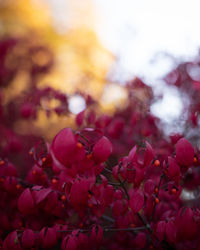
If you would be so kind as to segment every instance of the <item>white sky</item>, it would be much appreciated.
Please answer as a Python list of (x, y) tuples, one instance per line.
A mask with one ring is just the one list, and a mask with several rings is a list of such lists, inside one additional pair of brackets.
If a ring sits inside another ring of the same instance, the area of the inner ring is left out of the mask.
[[(176, 58), (186, 58), (194, 56), (197, 52), (200, 44), (200, 0), (111, 0), (90, 0), (95, 5), (97, 16), (96, 31), (102, 43), (106, 47), (116, 55), (118, 59), (117, 67), (117, 71), (121, 70), (121, 74), (117, 73), (117, 77), (125, 80), (133, 74), (143, 76), (151, 80), (161, 76), (170, 69), (173, 65), (169, 58), (162, 56), (162, 52), (170, 54)], [(63, 26), (59, 29), (66, 27), (70, 14), (68, 11), (68, 0), (43, 0), (50, 3), (55, 22), (59, 26)], [(83, 6), (87, 6), (88, 0), (69, 0), (76, 2), (78, 6)]]
[[(155, 92), (163, 94), (163, 99), (152, 107), (152, 111), (166, 122), (169, 123), (179, 115), (182, 110), (182, 105), (178, 93), (175, 89), (169, 89), (164, 87), (160, 78), (170, 70), (179, 60), (192, 58), (193, 56), (197, 55), (200, 44), (200, 0), (132, 0), (94, 0), (97, 8), (101, 14), (101, 21), (97, 27), (98, 34), (104, 45), (116, 54), (119, 60), (113, 70), (117, 80), (126, 80), (135, 75), (143, 77), (148, 84), (153, 85)], [(164, 56), (163, 52), (177, 58), (173, 61), (169, 56)]]
[[(166, 70), (170, 66), (170, 63), (163, 63), (163, 73), (160, 66), (156, 72), (153, 64), (150, 66), (150, 62), (158, 53), (162, 52), (169, 53), (176, 57), (178, 56), (185, 57), (196, 55), (200, 42), (200, 31), (199, 27), (200, 23), (200, 1), (198, 0), (141, 0), (93, 0), (101, 16), (101, 21), (98, 26), (97, 29), (99, 36), (105, 46), (115, 53), (119, 57), (124, 70), (128, 73), (133, 73), (141, 75), (152, 75), (153, 78), (162, 75)], [(167, 68), (165, 64), (169, 64)]]
[[(176, 60), (187, 59), (191, 58), (197, 54), (200, 43), (200, 0), (107, 0), (91, 0), (94, 2), (98, 16), (100, 20), (97, 24), (97, 33), (103, 45), (115, 54), (117, 58), (117, 62), (113, 67), (112, 72), (113, 80), (124, 82), (135, 75), (143, 77), (147, 83), (154, 86), (154, 90), (158, 93), (163, 93), (164, 97), (162, 101), (158, 103), (157, 108), (155, 105), (152, 109), (156, 114), (167, 122), (176, 117), (181, 111), (182, 105), (175, 90), (171, 91), (163, 87), (163, 83), (159, 79), (171, 69), (176, 63), (167, 56), (163, 56), (162, 52), (172, 55)], [(63, 4), (67, 0), (47, 0), (53, 4), (54, 8), (58, 8), (55, 12), (58, 19), (64, 20), (66, 16), (66, 9)], [(73, 0), (80, 1), (82, 5), (85, 0)], [(62, 9), (65, 9), (65, 13), (62, 13)]]

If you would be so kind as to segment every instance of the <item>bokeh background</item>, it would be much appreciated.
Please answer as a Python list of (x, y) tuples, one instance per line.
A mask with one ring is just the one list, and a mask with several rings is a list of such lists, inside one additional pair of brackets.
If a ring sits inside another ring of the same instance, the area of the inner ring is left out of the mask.
[[(48, 130), (48, 136), (52, 137), (58, 129), (68, 125), (73, 126), (74, 115), (85, 109), (85, 101), (80, 94), (85, 91), (99, 101), (101, 113), (112, 113), (115, 109), (126, 105), (127, 91), (124, 84), (138, 76), (153, 88), (156, 98), (150, 109), (157, 116), (161, 118), (168, 134), (175, 129), (181, 131), (181, 127), (173, 126), (173, 122), (183, 113), (183, 103), (187, 100), (182, 98), (176, 88), (165, 85), (162, 77), (181, 62), (194, 59), (198, 54), (200, 39), (199, 25), (200, 17), (198, 12), (200, 5), (199, 0), (193, 0), (189, 2), (185, 0), (168, 1), (150, 0), (152, 1), (119, 0), (0, 0), (0, 35), (2, 39), (6, 37), (12, 37), (22, 40), (18, 46), (7, 60), (7, 64), (12, 68), (19, 62), (13, 58), (22, 57), (26, 54), (28, 48), (35, 45), (44, 46), (52, 53), (39, 52), (33, 55), (31, 60), (37, 65), (42, 66), (48, 62), (52, 63), (52, 69), (36, 78), (38, 87), (50, 86), (60, 90), (68, 96), (70, 115), (61, 117), (54, 115), (47, 119), (43, 112), (39, 112), (38, 119), (33, 124), (32, 131), (43, 134)], [(12, 80), (8, 89), (4, 88), (5, 104), (27, 89), (31, 78), (28, 72), (29, 67), (26, 61)], [(28, 129), (23, 122), (16, 124), (16, 129), (23, 133)], [(54, 108), (56, 101), (47, 104)], [(54, 58), (52, 62), (50, 57)]]

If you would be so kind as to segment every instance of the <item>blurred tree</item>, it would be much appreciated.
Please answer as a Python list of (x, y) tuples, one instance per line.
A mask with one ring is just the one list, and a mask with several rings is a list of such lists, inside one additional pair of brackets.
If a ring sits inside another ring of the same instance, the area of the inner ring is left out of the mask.
[[(79, 5), (77, 1), (68, 1), (68, 8), (66, 22), (69, 22), (69, 28), (60, 34), (54, 26), (54, 22), (52, 13), (47, 1), (25, 0), (8, 0), (6, 1), (0, 1), (1, 35), (1, 39), (8, 37), (16, 39), (19, 41), (16, 46), (7, 53), (5, 62), (8, 68), (20, 65), (15, 73), (9, 83), (9, 87), (2, 89), (4, 98), (4, 104), (8, 103), (12, 99), (18, 97), (23, 93), (29, 91), (33, 80), (38, 88), (43, 88), (49, 86), (62, 91), (68, 95), (72, 95), (80, 92), (83, 93), (87, 90), (87, 94), (91, 94), (95, 98), (100, 100), (104, 86), (107, 82), (107, 74), (114, 59), (113, 55), (104, 48), (100, 43), (97, 36), (94, 31), (94, 22), (93, 9), (90, 1), (84, 1), (84, 5)], [(41, 109), (38, 113), (38, 118), (34, 123), (37, 133), (39, 130), (43, 134), (48, 128), (48, 137), (54, 135), (60, 128), (68, 125), (73, 126), (70, 117), (59, 117), (59, 124), (57, 114), (52, 115), (48, 120)], [(31, 72), (31, 68), (28, 62), (27, 57), (36, 65), (40, 67), (51, 63), (51, 67), (46, 71), (39, 74), (35, 77)], [(25, 132), (27, 130), (25, 124), (17, 123), (17, 130)], [(32, 53), (34, 48), (46, 48), (45, 50), (37, 49)], [(24, 130), (20, 130), (21, 126), (23, 126)], [(51, 130), (55, 132), (50, 133)]]

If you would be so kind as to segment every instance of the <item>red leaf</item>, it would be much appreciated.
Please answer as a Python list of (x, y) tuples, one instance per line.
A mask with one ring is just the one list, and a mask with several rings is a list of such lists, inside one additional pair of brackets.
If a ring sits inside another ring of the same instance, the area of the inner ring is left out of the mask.
[(48, 188), (44, 188), (46, 189), (42, 189), (38, 191), (34, 191), (34, 196), (36, 203), (37, 204), (44, 200), (48, 195), (51, 191), (52, 193), (52, 190)]
[(175, 224), (171, 221), (169, 221), (166, 225), (166, 235), (169, 242), (175, 242), (176, 236), (176, 230), (177, 232)]
[(35, 233), (30, 229), (25, 229), (22, 235), (22, 236), (21, 240), (23, 248), (28, 248), (28, 249), (33, 247), (35, 242)]
[(85, 110), (82, 111), (76, 115), (76, 122), (77, 126), (81, 126), (83, 122), (85, 114)]
[(31, 214), (33, 212), (34, 206), (34, 201), (32, 195), (32, 194), (29, 188), (28, 188), (23, 191), (23, 192), (20, 196), (18, 200), (18, 207), (19, 211), (25, 214)]
[(134, 191), (134, 192), (130, 194), (130, 199), (129, 204), (134, 213), (135, 213), (139, 212), (142, 208), (144, 204), (144, 194), (143, 196), (142, 192), (138, 191)]
[(51, 146), (51, 150), (56, 158), (59, 162), (65, 165), (69, 163), (73, 157), (72, 156), (75, 150), (76, 146), (76, 142), (75, 137), (71, 129), (70, 128), (66, 128), (62, 130), (55, 136)]
[(193, 146), (184, 138), (182, 138), (177, 142), (176, 147), (176, 159), (177, 161), (180, 165), (189, 167), (190, 166), (193, 164), (194, 154), (195, 153), (194, 150)]
[(166, 222), (164, 221), (159, 221), (157, 225), (156, 231), (156, 235), (160, 241), (162, 241), (164, 237), (166, 225)]
[(108, 137), (103, 136), (95, 145), (93, 149), (93, 156), (95, 161), (99, 163), (100, 162), (105, 162), (112, 152), (112, 146), (111, 142), (106, 138)]
[(136, 244), (140, 249), (145, 247), (146, 243), (146, 234), (142, 232), (140, 233), (138, 233), (135, 239)]

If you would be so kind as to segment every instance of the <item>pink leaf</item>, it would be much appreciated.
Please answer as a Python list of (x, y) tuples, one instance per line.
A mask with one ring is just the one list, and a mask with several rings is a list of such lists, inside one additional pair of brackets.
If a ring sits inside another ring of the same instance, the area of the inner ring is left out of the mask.
[(46, 189), (42, 189), (38, 191), (34, 191), (34, 196), (36, 203), (37, 204), (44, 200), (48, 195), (51, 191), (52, 193), (52, 190), (48, 188), (44, 188)]
[(192, 145), (184, 138), (182, 138), (177, 142), (176, 147), (176, 159), (177, 161), (180, 165), (189, 167), (190, 166), (193, 164), (194, 154), (194, 149)]
[(20, 196), (18, 200), (18, 207), (19, 211), (25, 214), (31, 214), (33, 212), (34, 206), (34, 201), (32, 195), (32, 194), (29, 188), (28, 188), (23, 191), (23, 192)]
[(143, 196), (142, 192), (138, 191), (134, 191), (134, 192), (130, 194), (130, 199), (129, 204), (134, 213), (135, 213), (139, 212), (142, 208), (144, 204), (144, 194)]
[(99, 163), (100, 162), (105, 162), (112, 152), (112, 146), (111, 142), (106, 138), (108, 137), (103, 136), (95, 145), (93, 149), (93, 156), (95, 161)]

